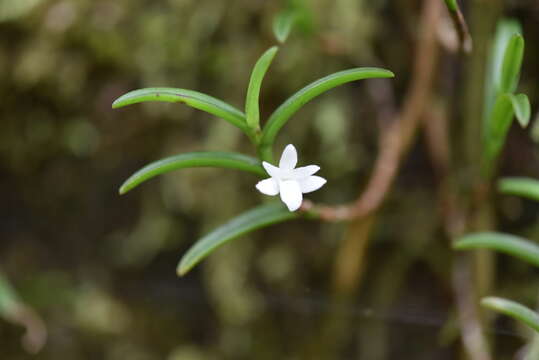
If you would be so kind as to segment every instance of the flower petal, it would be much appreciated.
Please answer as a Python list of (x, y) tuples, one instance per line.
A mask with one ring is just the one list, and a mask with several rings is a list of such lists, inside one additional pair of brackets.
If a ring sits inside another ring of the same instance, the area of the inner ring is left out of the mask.
[(295, 148), (292, 144), (288, 144), (285, 148), (280, 159), (279, 166), (280, 169), (287, 170), (291, 170), (296, 166), (297, 162), (297, 152)]
[(291, 169), (293, 178), (297, 180), (302, 180), (314, 174), (320, 170), (320, 167), (316, 165), (308, 165), (310, 166), (300, 167), (292, 170)]
[(281, 181), (279, 184), (280, 195), (281, 199), (287, 206), (290, 211), (294, 211), (298, 209), (301, 205), (303, 199), (301, 190), (300, 185), (297, 181), (291, 180)]
[(281, 170), (277, 167), (267, 162), (263, 161), (262, 164), (267, 173), (272, 177), (277, 179), (281, 178)]
[(309, 176), (309, 177), (300, 181), (300, 187), (302, 192), (305, 193), (309, 193), (317, 190), (323, 186), (327, 181), (327, 180), (319, 176)]
[(272, 178), (270, 178), (260, 181), (256, 184), (256, 188), (262, 193), (266, 195), (273, 196), (277, 195), (279, 192), (279, 187), (277, 182)]

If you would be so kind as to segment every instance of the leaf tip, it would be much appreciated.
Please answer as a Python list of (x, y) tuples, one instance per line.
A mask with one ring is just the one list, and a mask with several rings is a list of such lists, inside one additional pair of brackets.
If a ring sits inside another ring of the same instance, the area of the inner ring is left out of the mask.
[(500, 303), (499, 299), (495, 297), (486, 297), (482, 299), (481, 300), (480, 302), (482, 306), (491, 308), (494, 307)]
[(117, 109), (122, 107), (126, 105), (123, 102), (123, 97), (121, 97), (117, 99), (112, 103), (112, 109)]
[(124, 95), (117, 97), (112, 103), (112, 108), (115, 109), (124, 106), (123, 102), (125, 95), (124, 93)]
[(178, 277), (182, 277), (188, 273), (190, 271), (191, 267), (184, 263), (183, 258), (178, 265), (176, 271), (176, 273)]
[(130, 189), (130, 187), (128, 185), (124, 183), (124, 184), (120, 186), (119, 191), (118, 190), (119, 195), (123, 195), (127, 193)]
[(466, 242), (463, 238), (452, 243), (451, 247), (455, 250), (467, 250)]

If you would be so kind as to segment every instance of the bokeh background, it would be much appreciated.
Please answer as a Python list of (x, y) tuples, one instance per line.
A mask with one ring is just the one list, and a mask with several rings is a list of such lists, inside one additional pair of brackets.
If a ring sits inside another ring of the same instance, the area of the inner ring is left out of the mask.
[[(197, 238), (228, 219), (260, 203), (255, 176), (224, 169), (195, 169), (167, 174), (119, 197), (117, 190), (122, 181), (145, 164), (168, 155), (197, 150), (237, 151), (255, 155), (248, 141), (230, 124), (179, 104), (143, 104), (112, 111), (112, 100), (130, 90), (154, 85), (196, 89), (242, 107), (252, 65), (267, 48), (275, 44), (270, 24), (285, 2), (256, 0), (0, 0), (0, 271), (21, 300), (43, 319), (48, 333), (46, 345), (35, 355), (19, 341), (25, 330), (6, 314), (0, 325), (0, 359), (208, 360), (213, 359), (458, 359), (461, 353), (451, 285), (451, 248), (443, 232), (437, 193), (437, 179), (423, 136), (420, 132), (374, 228), (360, 283), (349, 302), (337, 301), (334, 292), (335, 256), (348, 224), (323, 224), (305, 220), (276, 225), (237, 240), (218, 250), (186, 276), (178, 279), (174, 270), (180, 257)], [(263, 84), (261, 110), (265, 116), (300, 87), (333, 72), (357, 66), (378, 66), (394, 70), (395, 104), (399, 105), (410, 82), (421, 0), (315, 0), (305, 2), (305, 17), (278, 54)], [(336, 205), (355, 198), (368, 178), (377, 153), (380, 109), (373, 100), (373, 81), (348, 84), (321, 96), (297, 113), (276, 141), (276, 156), (288, 142), (297, 145), (302, 163), (319, 163), (329, 184), (308, 198)], [(523, 25), (526, 42), (525, 64), (520, 87), (537, 105), (539, 8), (534, 0), (493, 1), (500, 15), (516, 17)], [(537, 298), (538, 274), (521, 262), (500, 256), (494, 292), (533, 306)], [(494, 200), (498, 229), (539, 240), (538, 206), (516, 198), (496, 196)], [(502, 174), (539, 177), (538, 149), (533, 140), (533, 131), (513, 128), (499, 169)], [(436, 102), (456, 106), (450, 115), (460, 121), (466, 61), (444, 48), (436, 75)], [(491, 321), (488, 331), (500, 359), (509, 359), (529, 338), (529, 332), (505, 318)], [(345, 331), (332, 331), (332, 318), (346, 323)], [(481, 0), (462, 1), (465, 10)], [(29, 323), (39, 327), (39, 320), (32, 318)]]

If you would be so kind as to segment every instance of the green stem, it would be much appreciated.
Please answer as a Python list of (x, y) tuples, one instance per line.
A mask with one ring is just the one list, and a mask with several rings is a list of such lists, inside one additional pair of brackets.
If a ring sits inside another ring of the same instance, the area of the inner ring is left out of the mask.
[(263, 143), (258, 145), (258, 152), (259, 158), (263, 161), (270, 162), (268, 163), (273, 163), (273, 153), (271, 144), (266, 144)]

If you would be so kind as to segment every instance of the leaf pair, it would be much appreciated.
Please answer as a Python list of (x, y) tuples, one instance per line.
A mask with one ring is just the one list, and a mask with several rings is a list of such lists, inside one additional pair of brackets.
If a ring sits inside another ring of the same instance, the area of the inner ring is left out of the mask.
[(504, 93), (497, 98), (493, 108), (491, 118), (486, 129), (486, 154), (487, 160), (490, 164), (497, 158), (505, 142), (506, 137), (515, 116), (522, 127), (527, 126), (531, 115), (531, 107), (527, 96), (523, 94), (514, 95), (510, 93)]
[[(512, 235), (493, 232), (480, 232), (466, 235), (457, 240), (453, 246), (456, 250), (486, 249), (498, 251), (510, 255), (527, 262), (539, 268), (539, 245), (531, 241)], [(539, 333), (539, 314), (518, 303), (505, 299), (489, 297), (482, 300), (482, 305), (522, 321)], [(539, 181), (527, 178), (506, 178), (499, 182), (498, 188), (502, 193), (521, 196), (534, 200), (539, 201)]]
[[(211, 96), (190, 90), (175, 88), (149, 88), (132, 91), (118, 98), (113, 104), (113, 109), (133, 104), (152, 101), (165, 102), (180, 102), (219, 117), (227, 121), (253, 137), (254, 141), (260, 143), (259, 150), (265, 160), (271, 159), (271, 151), (275, 138), (279, 131), (294, 114), (304, 105), (315, 97), (337, 86), (356, 80), (371, 78), (387, 78), (395, 76), (390, 71), (376, 68), (357, 68), (336, 73), (318, 80), (303, 88), (283, 103), (270, 117), (264, 129), (257, 138), (257, 134), (260, 130), (259, 123), (259, 96), (262, 80), (270, 64), (278, 49), (274, 46), (264, 53), (255, 65), (247, 93), (246, 104), (246, 115), (235, 107)], [(123, 194), (145, 181), (155, 176), (177, 169), (192, 167), (218, 167), (231, 168), (251, 172), (262, 176), (266, 173), (261, 168), (259, 160), (241, 154), (226, 152), (198, 152), (184, 154), (160, 160), (144, 167), (129, 178), (120, 188), (120, 193)]]
[(521, 127), (526, 127), (530, 121), (531, 112), (529, 100), (525, 94), (514, 94), (518, 84), (524, 52), (524, 40), (521, 34), (520, 25), (514, 21), (506, 20), (499, 23), (491, 56), (489, 70), (487, 74), (485, 104), (484, 137), (484, 149), (485, 157), (483, 166), (486, 176), (490, 174), (493, 165), (503, 146), (514, 117), (516, 117)]
[[(525, 261), (539, 268), (539, 246), (527, 240), (512, 235), (490, 232), (471, 234), (467, 235), (461, 238), (455, 243), (454, 248), (458, 250), (481, 249), (487, 249), (499, 251), (508, 254)], [(482, 299), (481, 304), (486, 307), (512, 317), (523, 322), (539, 333), (539, 314), (532, 310), (516, 302), (500, 298), (489, 297)]]
[(272, 47), (262, 55), (255, 65), (251, 77), (246, 98), (246, 114), (235, 107), (223, 101), (211, 96), (196, 91), (178, 88), (159, 87), (139, 89), (128, 93), (120, 97), (113, 102), (112, 108), (118, 108), (133, 104), (145, 102), (180, 102), (192, 107), (206, 112), (227, 121), (241, 130), (248, 135), (252, 135), (255, 130), (259, 127), (259, 97), (262, 80), (278, 50), (278, 47)]

